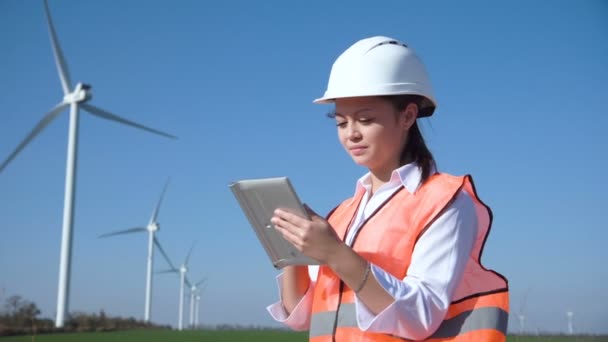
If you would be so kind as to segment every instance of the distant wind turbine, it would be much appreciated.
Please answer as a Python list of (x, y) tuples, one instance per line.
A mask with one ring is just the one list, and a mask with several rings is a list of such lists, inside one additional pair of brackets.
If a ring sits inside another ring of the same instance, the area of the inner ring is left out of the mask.
[(207, 286), (208, 282), (205, 282), (202, 288), (199, 288), (198, 291), (196, 298), (196, 307), (195, 312), (196, 314), (195, 327), (198, 327), (199, 325), (200, 304), (200, 303), (202, 291), (203, 292)]
[(566, 312), (568, 319), (568, 333), (569, 335), (573, 335), (573, 319), (574, 313), (571, 311)]
[(190, 319), (189, 321), (191, 329), (195, 327), (194, 323), (195, 319), (194, 317), (196, 296), (197, 297), (198, 296), (198, 292), (199, 288), (198, 287), (206, 281), (205, 277), (198, 282), (190, 286)]
[(200, 303), (201, 296), (198, 293), (196, 296), (195, 322), (195, 326), (194, 327), (195, 329), (198, 328), (199, 324)]
[(167, 133), (141, 125), (118, 116), (110, 112), (87, 103), (92, 97), (90, 85), (79, 82), (72, 88), (68, 67), (62, 52), (52, 21), (47, 1), (45, 0), (44, 7), (47, 20), (51, 43), (64, 95), (63, 99), (43, 117), (33, 129), (0, 166), (0, 174), (16, 156), (66, 108), (70, 107), (69, 137), (68, 141), (66, 175), (63, 218), (57, 305), (55, 327), (63, 327), (68, 310), (71, 266), (72, 238), (74, 211), (76, 168), (78, 141), (78, 121), (79, 108), (83, 109), (91, 114), (107, 120), (114, 121), (163, 136), (175, 139), (176, 137)]
[(530, 291), (530, 287), (526, 291), (522, 300), (522, 304), (521, 304), (518, 316), (520, 325), (520, 335), (523, 335), (525, 331), (525, 317), (526, 319), (525, 313), (525, 309), (527, 302), (527, 298)]
[(179, 268), (172, 267), (168, 270), (157, 272), (160, 273), (179, 273), (180, 277), (179, 307), (178, 326), (178, 330), (183, 330), (183, 319), (184, 301), (185, 295), (184, 297), (185, 284), (190, 288), (193, 286), (187, 278), (188, 266), (189, 259), (191, 255), (193, 249), (196, 242), (194, 242), (191, 247), (184, 261)]
[(148, 252), (147, 256), (146, 277), (145, 307), (144, 316), (144, 321), (149, 323), (151, 315), (152, 274), (154, 250), (154, 245), (156, 245), (164, 256), (170, 267), (174, 267), (168, 257), (162, 248), (155, 235), (160, 228), (157, 219), (162, 201), (169, 183), (169, 179), (168, 178), (148, 223), (146, 227), (138, 227), (112, 232), (100, 235), (100, 238), (131, 233), (148, 232), (148, 246), (147, 248)]

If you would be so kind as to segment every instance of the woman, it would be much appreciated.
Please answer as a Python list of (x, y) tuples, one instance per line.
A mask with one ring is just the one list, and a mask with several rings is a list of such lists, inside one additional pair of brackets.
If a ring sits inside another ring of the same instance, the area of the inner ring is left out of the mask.
[(508, 313), (508, 283), (504, 277), (481, 266), (480, 257), (491, 223), (491, 211), (477, 196), (470, 176), (459, 177), (437, 172), (435, 162), (418, 128), (416, 118), (431, 116), (436, 106), (424, 66), (411, 48), (391, 37), (372, 37), (357, 42), (340, 55), (332, 67), (326, 92), (316, 103), (335, 103), (335, 111), (330, 116), (335, 119), (340, 142), (356, 163), (370, 171), (358, 180), (354, 196), (344, 201), (324, 219), (308, 208), (311, 221), (278, 208), (271, 222), (288, 241), (305, 254), (319, 261), (322, 266), (289, 266), (279, 277), (280, 301), (267, 308), (274, 318), (296, 330), (310, 330), (310, 341), (399, 341), (404, 340), (505, 341)]

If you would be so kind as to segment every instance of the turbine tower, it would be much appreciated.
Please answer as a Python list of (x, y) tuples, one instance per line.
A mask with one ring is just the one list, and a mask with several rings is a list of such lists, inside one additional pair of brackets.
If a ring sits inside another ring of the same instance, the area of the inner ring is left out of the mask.
[(179, 269), (180, 277), (180, 285), (179, 310), (178, 325), (178, 329), (179, 331), (183, 330), (183, 319), (184, 299), (184, 285), (186, 282), (189, 287), (190, 285), (189, 281), (186, 278), (186, 274), (188, 270), (187, 266), (186, 264), (182, 264)]
[(169, 266), (173, 268), (173, 265), (162, 248), (155, 235), (160, 228), (160, 226), (157, 221), (158, 213), (170, 179), (167, 180), (158, 201), (150, 218), (148, 225), (145, 227), (137, 227), (100, 235), (100, 238), (118, 235), (141, 232), (147, 232), (148, 236), (146, 276), (145, 308), (144, 311), (144, 321), (149, 323), (151, 315), (151, 307), (152, 303), (151, 299), (152, 289), (152, 274), (154, 250), (154, 245), (157, 246), (163, 255)]
[(206, 287), (208, 283), (205, 279), (204, 285), (201, 287), (197, 287), (196, 290), (195, 301), (196, 299), (195, 310), (195, 315), (194, 328), (198, 328), (199, 324), (200, 303), (201, 296), (200, 295)]
[(198, 282), (190, 286), (190, 316), (189, 323), (191, 328), (194, 328), (195, 314), (195, 304), (196, 298), (198, 295), (198, 290), (199, 290), (198, 286), (205, 282), (207, 278), (203, 278)]
[(530, 291), (530, 287), (528, 287), (522, 299), (522, 303), (520, 306), (518, 317), (519, 318), (520, 330), (520, 335), (523, 335), (525, 331), (525, 318), (526, 318), (525, 314), (525, 310), (527, 302), (527, 298)]
[(70, 111), (65, 188), (59, 272), (57, 303), (55, 327), (63, 327), (68, 312), (71, 271), (73, 221), (74, 217), (76, 168), (77, 159), (79, 110), (81, 108), (93, 115), (107, 120), (114, 121), (156, 134), (174, 139), (177, 137), (166, 133), (125, 119), (110, 112), (87, 103), (92, 97), (90, 85), (79, 82), (72, 88), (68, 67), (62, 52), (51, 18), (47, 0), (44, 0), (44, 6), (52, 48), (64, 96), (62, 100), (44, 116), (32, 130), (0, 166), (0, 174), (12, 160), (42, 131), (65, 109), (69, 106)]
[(568, 311), (567, 313), (568, 321), (568, 333), (569, 335), (573, 335), (573, 318), (574, 314), (572, 311)]
[(197, 294), (196, 297), (195, 322), (195, 329), (198, 328), (199, 324), (200, 303), (201, 296)]

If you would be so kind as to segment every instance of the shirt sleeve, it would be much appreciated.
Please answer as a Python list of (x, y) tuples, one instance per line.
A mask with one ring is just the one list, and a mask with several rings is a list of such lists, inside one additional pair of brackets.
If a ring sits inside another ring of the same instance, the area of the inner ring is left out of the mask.
[(453, 202), (426, 231), (415, 245), (410, 265), (404, 279), (398, 279), (376, 265), (372, 265), (372, 273), (379, 284), (396, 300), (376, 316), (355, 296), (355, 302), (358, 327), (364, 331), (390, 334), (409, 339), (419, 340), (427, 338), (438, 328), (445, 316), (453, 295), (460, 281), (474, 244), (477, 233), (477, 218), (474, 203), (466, 192), (461, 191)]
[(312, 305), (313, 293), (312, 289), (314, 289), (315, 282), (311, 280), (310, 285), (303, 297), (290, 314), (288, 315), (284, 307), (280, 298), (282, 298), (281, 292), (283, 277), (283, 272), (277, 276), (277, 283), (279, 290), (279, 301), (272, 304), (267, 307), (267, 310), (274, 320), (283, 324), (296, 331), (303, 331), (308, 330), (310, 326), (310, 322)]

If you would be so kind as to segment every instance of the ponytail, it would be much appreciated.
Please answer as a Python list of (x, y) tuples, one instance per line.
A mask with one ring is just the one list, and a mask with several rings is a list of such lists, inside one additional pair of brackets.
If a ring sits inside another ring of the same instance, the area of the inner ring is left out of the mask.
[[(401, 154), (400, 161), (401, 166), (415, 161), (421, 169), (421, 185), (430, 177), (432, 170), (436, 167), (436, 163), (432, 154), (426, 145), (426, 144), (416, 121), (410, 128), (405, 146)], [(409, 103), (413, 103), (417, 105), (420, 111), (420, 104), (425, 100), (424, 97), (416, 95), (399, 95), (395, 96), (382, 96), (382, 98), (386, 99), (392, 103), (395, 109), (399, 112), (404, 111)]]

